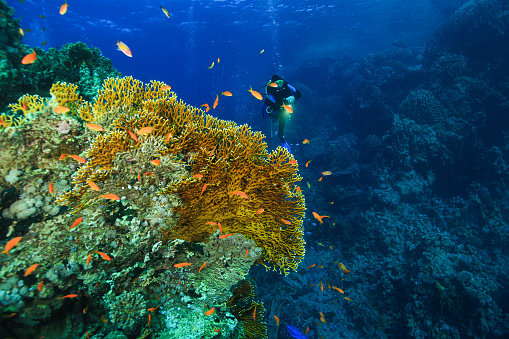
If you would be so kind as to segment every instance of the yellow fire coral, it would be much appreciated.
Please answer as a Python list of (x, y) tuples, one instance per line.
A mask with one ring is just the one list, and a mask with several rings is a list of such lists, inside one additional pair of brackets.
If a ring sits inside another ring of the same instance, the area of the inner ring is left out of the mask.
[(41, 97), (37, 95), (30, 95), (26, 94), (21, 96), (16, 103), (8, 105), (13, 113), (17, 114), (21, 113), (26, 116), (27, 114), (32, 113), (39, 112), (45, 109), (47, 104), (47, 99)]
[[(158, 158), (160, 164), (149, 172), (156, 181), (167, 176), (166, 166), (182, 163), (188, 167), (188, 174), (178, 178), (171, 178), (171, 183), (160, 189), (158, 194), (180, 197), (180, 204), (172, 210), (180, 217), (177, 225), (166, 231), (165, 239), (182, 239), (192, 242), (204, 242), (217, 230), (217, 226), (210, 226), (209, 222), (221, 223), (223, 233), (239, 233), (255, 241), (258, 246), (264, 249), (260, 263), (287, 275), (290, 269), (295, 270), (305, 254), (302, 221), (305, 209), (304, 197), (294, 184), (301, 179), (296, 164), (290, 164), (291, 155), (280, 147), (268, 155), (263, 135), (259, 132), (253, 133), (247, 125), (239, 126), (230, 121), (219, 120), (177, 99), (175, 93), (161, 90), (163, 83), (156, 82), (146, 85), (130, 77), (121, 79), (108, 79), (96, 98), (92, 108), (94, 118), (108, 115), (111, 122), (106, 131), (98, 135), (87, 153), (88, 162), (79, 169), (73, 179), (74, 188), (60, 196), (59, 202), (80, 209), (88, 200), (97, 198), (100, 193), (89, 191), (86, 180), (90, 180), (99, 185), (107, 183), (111, 193), (129, 198), (130, 194), (125, 188), (133, 184), (137, 172), (144, 174), (150, 166), (137, 160), (131, 164), (118, 162), (128, 152), (148, 152), (153, 159)], [(136, 140), (132, 137), (141, 127), (154, 127), (149, 136), (137, 135)], [(120, 166), (129, 166), (127, 177), (119, 177)], [(231, 192), (241, 191), (247, 195), (246, 199)]]

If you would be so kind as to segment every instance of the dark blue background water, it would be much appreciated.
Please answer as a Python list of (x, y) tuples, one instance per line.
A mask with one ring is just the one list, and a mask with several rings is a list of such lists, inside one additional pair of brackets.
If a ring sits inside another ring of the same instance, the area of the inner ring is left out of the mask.
[[(68, 12), (62, 16), (58, 11), (64, 1), (30, 1), (7, 1), (16, 10), (15, 17), (22, 16), (21, 27), (33, 30), (25, 35), (23, 42), (30, 46), (53, 47), (72, 42), (81, 41), (101, 49), (104, 55), (112, 60), (114, 67), (124, 74), (144, 81), (161, 80), (171, 85), (180, 98), (192, 105), (212, 104), (216, 94), (229, 89), (234, 95), (230, 98), (222, 98), (214, 115), (241, 123), (247, 122), (256, 125), (258, 119), (248, 116), (254, 114), (258, 117), (260, 104), (246, 90), (251, 86), (258, 89), (275, 71), (285, 75), (297, 67), (306, 59), (347, 55), (357, 57), (383, 50), (395, 40), (404, 40), (411, 46), (419, 46), (425, 43), (440, 21), (442, 14), (432, 0), (408, 1), (404, 0), (290, 1), (267, 0), (245, 1), (202, 1), (184, 0), (155, 2), (148, 1), (68, 1)], [(129, 58), (115, 49), (116, 40), (121, 40), (130, 47), (134, 57)], [(172, 14), (170, 20), (160, 11), (161, 4)], [(212, 69), (208, 69), (213, 60), (217, 63)], [(292, 82), (306, 79), (287, 79)], [(45, 46), (41, 46), (42, 41), (48, 41)], [(217, 65), (218, 56), (222, 61)]]

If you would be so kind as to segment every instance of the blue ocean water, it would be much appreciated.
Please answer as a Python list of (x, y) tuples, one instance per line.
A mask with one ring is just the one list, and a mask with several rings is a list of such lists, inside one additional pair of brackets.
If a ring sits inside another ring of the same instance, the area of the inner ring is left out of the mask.
[[(262, 118), (261, 103), (247, 91), (250, 87), (264, 94), (267, 80), (276, 72), (301, 92), (292, 121), (287, 122), (285, 135), (298, 162), (307, 209), (304, 223), (306, 254), (297, 271), (284, 276), (257, 266), (250, 273), (256, 279), (258, 298), (265, 303), (268, 339), (306, 336), (310, 338), (502, 338), (509, 333), (508, 257), (509, 241), (509, 122), (508, 3), (502, 0), (390, 0), (306, 1), (302, 0), (224, 1), (70, 1), (66, 15), (57, 13), (63, 1), (9, 1), (26, 32), (21, 42), (29, 46), (45, 49), (79, 41), (99, 48), (120, 73), (144, 81), (157, 80), (166, 81), (184, 102), (196, 106), (211, 104), (219, 93), (219, 106), (209, 114), (249, 126), (266, 134), (270, 150), (278, 147), (277, 126)], [(132, 59), (115, 49), (118, 39), (130, 47)], [(97, 337), (106, 334), (98, 320)], [(12, 196), (2, 209), (12, 209)], [(159, 6), (165, 6), (171, 17), (167, 18)], [(220, 96), (223, 91), (233, 92), (231, 97)], [(209, 331), (207, 338), (220, 335)], [(145, 326), (145, 318), (137, 326)]]

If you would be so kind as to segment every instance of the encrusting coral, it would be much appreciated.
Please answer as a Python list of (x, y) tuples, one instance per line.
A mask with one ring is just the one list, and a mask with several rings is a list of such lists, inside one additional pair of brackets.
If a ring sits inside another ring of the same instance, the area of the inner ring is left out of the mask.
[[(12, 223), (6, 238), (21, 236), (22, 240), (9, 254), (0, 256), (0, 312), (15, 312), (14, 322), (21, 325), (12, 331), (18, 335), (35, 331), (46, 321), (52, 322), (54, 314), (67, 304), (82, 303), (75, 311), (88, 319), (87, 329), (73, 311), (65, 316), (71, 325), (66, 333), (103, 335), (120, 330), (131, 336), (157, 334), (162, 338), (211, 338), (215, 336), (246, 337), (264, 337), (265, 327), (234, 314), (227, 304), (232, 295), (231, 287), (244, 279), (255, 262), (285, 273), (296, 269), (304, 254), (302, 222), (305, 208), (303, 194), (293, 186), (300, 178), (295, 160), (285, 150), (277, 149), (268, 155), (261, 133), (252, 133), (248, 127), (217, 119), (179, 100), (163, 83), (154, 81), (147, 85), (130, 78), (108, 79), (93, 103), (82, 100), (75, 86), (61, 83), (53, 87), (51, 100), (44, 100), (45, 105), (27, 115), (25, 124), (5, 127), (0, 134), (2, 189), (18, 191), (20, 200), (4, 205), (3, 219)], [(245, 318), (257, 308), (257, 321), (262, 319), (264, 306), (253, 301), (242, 313)], [(85, 107), (88, 113), (87, 122), (95, 124), (95, 128), (83, 128), (79, 119)], [(56, 106), (72, 108), (67, 114), (53, 113)], [(22, 274), (36, 262), (38, 268), (27, 277)], [(84, 164), (62, 154), (86, 158)], [(30, 210), (30, 215), (18, 214), (23, 205)], [(217, 310), (211, 315), (203, 314), (212, 307)]]

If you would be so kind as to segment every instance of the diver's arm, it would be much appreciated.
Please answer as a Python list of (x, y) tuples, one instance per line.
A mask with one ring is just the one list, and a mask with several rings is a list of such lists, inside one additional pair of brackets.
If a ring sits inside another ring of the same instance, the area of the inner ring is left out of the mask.
[(287, 84), (288, 87), (292, 93), (292, 94), (295, 98), (295, 100), (298, 100), (301, 96), (301, 92), (291, 85), (289, 84)]

